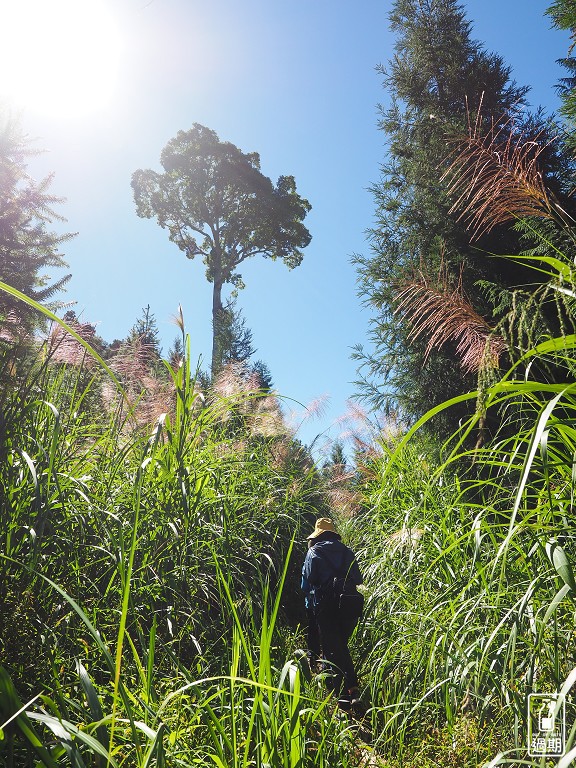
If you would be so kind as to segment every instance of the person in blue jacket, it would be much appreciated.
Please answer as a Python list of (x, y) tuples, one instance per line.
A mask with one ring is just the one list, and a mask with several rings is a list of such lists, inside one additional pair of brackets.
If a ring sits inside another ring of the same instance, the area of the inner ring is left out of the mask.
[[(354, 553), (344, 545), (331, 520), (327, 518), (321, 518), (316, 521), (314, 532), (308, 536), (309, 548), (302, 568), (302, 588), (305, 593), (307, 609), (315, 620), (319, 635), (323, 657), (331, 674), (327, 681), (331, 689), (339, 698), (341, 706), (354, 706), (360, 704), (357, 676), (348, 646), (348, 641), (362, 613), (363, 597), (355, 588), (363, 581)], [(313, 635), (314, 627), (309, 625), (309, 636)]]

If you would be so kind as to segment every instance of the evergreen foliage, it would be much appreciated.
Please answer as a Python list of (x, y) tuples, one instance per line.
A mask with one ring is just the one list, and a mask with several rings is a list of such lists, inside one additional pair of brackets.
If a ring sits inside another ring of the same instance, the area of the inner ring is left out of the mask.
[[(526, 116), (524, 110), (528, 88), (515, 85), (501, 57), (488, 52), (471, 35), (471, 26), (457, 0), (396, 0), (390, 13), (391, 27), (397, 36), (395, 55), (386, 68), (380, 67), (392, 104), (381, 108), (380, 126), (387, 139), (388, 151), (380, 182), (373, 186), (377, 224), (370, 232), (371, 255), (354, 257), (359, 271), (360, 295), (374, 313), (371, 333), (372, 351), (356, 350), (361, 365), (363, 394), (379, 406), (399, 409), (404, 418), (415, 419), (434, 405), (474, 386), (476, 375), (462, 368), (455, 338), (440, 349), (428, 346), (426, 338), (414, 338), (412, 318), (399, 310), (399, 296), (408, 284), (420, 278), (434, 289), (453, 296), (457, 290), (470, 306), (468, 314), (483, 318), (489, 331), (502, 317), (492, 300), (494, 294), (508, 293), (534, 277), (516, 265), (492, 258), (492, 254), (519, 252), (519, 237), (508, 225), (496, 227), (470, 244), (471, 236), (454, 205), (444, 173), (449, 169), (457, 138), (467, 135), (476, 125), (497, 127), (502, 144), (512, 131), (528, 137), (549, 135), (551, 127), (542, 115)], [(563, 160), (549, 147), (545, 159), (541, 158), (541, 169), (547, 178), (561, 173)], [(464, 405), (448, 417), (453, 427), (468, 411)]]
[(128, 342), (138, 339), (144, 344), (148, 346), (155, 357), (159, 358), (162, 352), (158, 327), (156, 319), (149, 305), (142, 309), (142, 315), (137, 320), (129, 332), (127, 339)]
[(567, 55), (558, 59), (567, 71), (566, 76), (561, 79), (557, 87), (562, 100), (561, 112), (569, 123), (566, 140), (573, 150), (576, 145), (576, 139), (574, 135), (574, 126), (576, 122), (576, 59), (573, 55), (573, 50), (576, 43), (576, 3), (572, 0), (555, 0), (546, 12), (552, 18), (553, 26), (570, 32), (571, 42)]
[(221, 311), (218, 323), (217, 356), (223, 366), (231, 362), (247, 362), (254, 354), (256, 350), (253, 346), (253, 335), (251, 329), (247, 327), (246, 321), (241, 312), (236, 306), (236, 298), (227, 301)]
[[(53, 211), (52, 206), (63, 201), (48, 192), (53, 177), (49, 176), (40, 182), (35, 182), (27, 173), (27, 158), (34, 153), (17, 122), (13, 119), (0, 115), (0, 280), (38, 302), (45, 303), (62, 290), (70, 278), (69, 274), (50, 283), (51, 277), (43, 271), (48, 268), (59, 269), (67, 266), (59, 247), (73, 235), (57, 235), (49, 230), (49, 224), (63, 218)], [(18, 299), (2, 293), (0, 297), (0, 320), (8, 320), (11, 327), (31, 330), (43, 317), (36, 312), (32, 312)], [(52, 301), (51, 308), (60, 306)]]
[(139, 361), (141, 365), (145, 365), (150, 372), (157, 372), (161, 365), (162, 352), (158, 327), (156, 319), (149, 304), (142, 309), (142, 313), (130, 330), (126, 338), (121, 344), (117, 352), (120, 356), (125, 355), (129, 356), (131, 351)]

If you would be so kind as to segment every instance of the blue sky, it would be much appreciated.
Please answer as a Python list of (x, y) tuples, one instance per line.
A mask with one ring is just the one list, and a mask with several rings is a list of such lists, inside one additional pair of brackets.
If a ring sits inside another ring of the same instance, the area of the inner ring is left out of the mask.
[[(375, 66), (388, 60), (394, 42), (388, 30), (388, 0), (324, 0), (108, 0), (122, 46), (115, 93), (109, 104), (84, 115), (62, 117), (28, 104), (21, 115), (24, 129), (46, 153), (29, 165), (35, 177), (54, 170), (53, 191), (67, 199), (58, 209), (67, 219), (65, 230), (79, 233), (64, 249), (73, 276), (66, 294), (85, 321), (98, 322), (98, 331), (107, 341), (125, 336), (147, 303), (155, 314), (166, 351), (177, 332), (170, 320), (181, 303), (194, 354), (209, 361), (211, 291), (201, 263), (188, 261), (154, 222), (137, 218), (129, 186), (132, 172), (138, 168), (159, 168), (160, 149), (179, 131), (199, 121), (243, 150), (260, 152), (262, 171), (274, 180), (281, 174), (294, 175), (299, 192), (313, 205), (306, 222), (313, 236), (300, 267), (290, 272), (283, 264), (255, 259), (241, 270), (246, 286), (238, 302), (253, 333), (256, 356), (268, 364), (278, 392), (302, 405), (326, 395), (325, 416), (302, 427), (300, 438), (309, 443), (320, 431), (337, 438), (341, 426), (331, 426), (346, 410), (346, 401), (353, 395), (356, 364), (350, 359), (351, 347), (366, 340), (369, 316), (356, 293), (356, 276), (349, 257), (368, 250), (364, 232), (373, 223), (373, 203), (368, 187), (377, 180), (384, 155), (384, 138), (377, 128), (377, 104), (388, 100)], [(558, 106), (553, 87), (563, 72), (554, 61), (567, 53), (567, 35), (552, 30), (543, 14), (548, 0), (468, 0), (465, 4), (476, 37), (505, 58), (519, 84), (532, 84), (531, 102), (552, 109)], [(286, 409), (302, 407), (287, 400)]]

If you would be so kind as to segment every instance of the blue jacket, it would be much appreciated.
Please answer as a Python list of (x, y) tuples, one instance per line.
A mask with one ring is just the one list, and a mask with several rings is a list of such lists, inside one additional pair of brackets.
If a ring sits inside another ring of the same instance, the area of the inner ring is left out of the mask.
[(306, 593), (306, 607), (316, 607), (322, 587), (327, 585), (335, 576), (346, 577), (348, 582), (357, 586), (362, 583), (362, 577), (353, 552), (337, 538), (319, 540), (313, 547), (308, 550), (302, 569), (302, 590)]

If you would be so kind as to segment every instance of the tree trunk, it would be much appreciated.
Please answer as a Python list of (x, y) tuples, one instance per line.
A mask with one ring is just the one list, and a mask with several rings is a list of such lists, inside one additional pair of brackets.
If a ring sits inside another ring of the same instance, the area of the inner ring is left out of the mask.
[(213, 284), (212, 307), (212, 330), (213, 334), (212, 341), (212, 349), (211, 372), (213, 378), (220, 368), (222, 355), (220, 326), (222, 319), (222, 299), (221, 297), (223, 282), (220, 271), (214, 275)]

